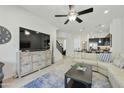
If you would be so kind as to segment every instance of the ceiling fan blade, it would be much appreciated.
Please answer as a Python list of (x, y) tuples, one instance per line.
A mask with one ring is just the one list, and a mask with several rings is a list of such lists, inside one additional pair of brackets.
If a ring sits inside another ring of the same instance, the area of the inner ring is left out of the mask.
[(76, 21), (79, 23), (84, 22), (79, 18), (77, 16)]
[(69, 5), (69, 10), (70, 10), (74, 9), (74, 5)]
[(66, 17), (68, 15), (55, 15), (55, 17)]
[(69, 21), (69, 19), (67, 19), (64, 24), (67, 24)]
[(88, 13), (93, 12), (93, 8), (91, 8), (78, 12), (78, 15), (80, 15)]

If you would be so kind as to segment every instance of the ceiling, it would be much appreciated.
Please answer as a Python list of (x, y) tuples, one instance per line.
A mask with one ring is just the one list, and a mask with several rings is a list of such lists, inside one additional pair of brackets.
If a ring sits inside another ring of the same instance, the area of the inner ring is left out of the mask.
[[(104, 31), (109, 31), (109, 25), (112, 20), (113, 19), (115, 18), (124, 16), (124, 11), (123, 13), (124, 6), (114, 5), (76, 5), (75, 8), (77, 12), (80, 11), (87, 9), (91, 7), (95, 8), (94, 9), (94, 12), (92, 13), (87, 14), (79, 16), (83, 21), (82, 23), (77, 23), (76, 21), (70, 22), (66, 25), (64, 25), (64, 23), (67, 19), (68, 18), (64, 17), (59, 18), (61, 17), (57, 18), (53, 16), (55, 15), (62, 14), (67, 14), (69, 10), (68, 6), (66, 5), (25, 5), (21, 6), (21, 7), (34, 14), (44, 19), (51, 24), (55, 26), (60, 30), (58, 31), (74, 32), (72, 31), (76, 32), (80, 31), (81, 28), (83, 32), (84, 31), (89, 32), (101, 31), (99, 32)], [(109, 13), (105, 14), (104, 13), (105, 10), (109, 10)], [(104, 27), (100, 27), (101, 24), (102, 26), (102, 24), (106, 26)]]

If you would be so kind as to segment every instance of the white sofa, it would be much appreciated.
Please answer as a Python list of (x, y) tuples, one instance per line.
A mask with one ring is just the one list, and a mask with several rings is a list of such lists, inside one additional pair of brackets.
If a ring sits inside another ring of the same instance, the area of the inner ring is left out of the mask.
[(92, 70), (96, 71), (108, 77), (109, 80), (112, 86), (112, 87), (117, 88), (124, 88), (124, 69), (119, 68), (115, 66), (111, 63), (107, 62), (102, 62), (98, 60), (95, 54), (89, 53), (91, 54), (85, 54), (85, 57), (78, 59), (80, 58), (74, 58), (74, 61), (77, 62), (82, 62), (86, 64), (92, 65), (93, 69)]

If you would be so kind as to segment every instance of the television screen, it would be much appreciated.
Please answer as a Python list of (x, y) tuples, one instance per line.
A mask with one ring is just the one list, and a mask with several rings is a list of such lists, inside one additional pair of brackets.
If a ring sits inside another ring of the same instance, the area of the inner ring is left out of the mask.
[(33, 51), (37, 51), (37, 50), (41, 51), (49, 49), (50, 47), (49, 42), (50, 44), (50, 35), (35, 31), (34, 31), (20, 27), (20, 50), (25, 51), (26, 50)]
[(24, 49), (26, 49), (30, 48), (31, 44), (30, 42), (21, 41), (20, 43), (20, 47)]

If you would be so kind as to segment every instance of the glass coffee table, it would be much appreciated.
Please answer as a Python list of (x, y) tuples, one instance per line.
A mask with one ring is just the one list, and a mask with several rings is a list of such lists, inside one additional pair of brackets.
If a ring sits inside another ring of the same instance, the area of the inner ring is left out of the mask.
[[(92, 66), (90, 65), (84, 64), (82, 65), (85, 65), (86, 69), (86, 71), (79, 70), (75, 69), (78, 67), (76, 66), (74, 66), (68, 71), (65, 73), (65, 88), (91, 88), (92, 82)], [(77, 65), (79, 63), (75, 64)]]

